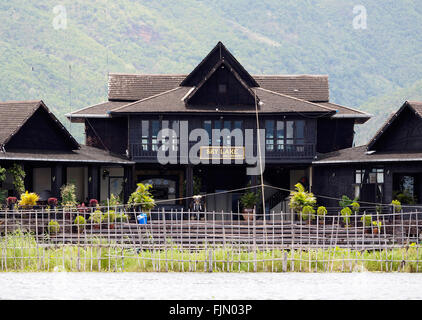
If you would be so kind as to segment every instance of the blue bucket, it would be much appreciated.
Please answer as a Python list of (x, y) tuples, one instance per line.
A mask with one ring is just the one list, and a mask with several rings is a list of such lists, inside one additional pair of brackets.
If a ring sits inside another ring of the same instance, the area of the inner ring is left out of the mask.
[(147, 215), (144, 213), (142, 213), (138, 215), (137, 218), (138, 224), (147, 224)]

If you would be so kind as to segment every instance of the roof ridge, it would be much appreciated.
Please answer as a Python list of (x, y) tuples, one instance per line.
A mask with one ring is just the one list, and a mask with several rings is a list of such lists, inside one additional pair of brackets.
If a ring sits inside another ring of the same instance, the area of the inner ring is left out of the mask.
[(0, 102), (0, 104), (22, 104), (26, 103), (24, 104), (34, 103), (38, 103), (42, 102), (42, 99), (37, 99), (39, 100), (22, 100), (20, 101), (16, 100), (4, 101)]

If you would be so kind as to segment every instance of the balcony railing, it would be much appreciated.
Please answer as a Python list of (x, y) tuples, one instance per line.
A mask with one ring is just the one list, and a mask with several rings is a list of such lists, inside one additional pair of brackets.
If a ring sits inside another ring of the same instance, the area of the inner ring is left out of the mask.
[[(289, 145), (275, 146), (269, 150), (268, 146), (262, 146), (262, 151), (265, 155), (266, 160), (273, 162), (291, 160), (304, 160), (313, 159), (316, 153), (315, 148), (315, 144), (287, 144)], [(157, 157), (159, 145), (132, 143), (130, 146), (130, 158), (134, 161), (158, 162)], [(173, 158), (166, 157), (169, 159), (180, 161), (182, 159), (187, 160), (189, 152), (192, 146), (196, 144), (196, 142), (190, 142), (187, 148), (182, 149), (183, 150), (189, 150), (181, 153), (181, 146), (178, 146), (178, 150), (173, 153)], [(255, 157), (257, 153), (257, 147), (252, 148)], [(224, 147), (231, 147), (225, 145)]]

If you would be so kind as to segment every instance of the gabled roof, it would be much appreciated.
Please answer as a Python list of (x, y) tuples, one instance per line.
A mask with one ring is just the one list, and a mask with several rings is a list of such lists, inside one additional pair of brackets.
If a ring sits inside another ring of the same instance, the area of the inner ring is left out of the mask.
[[(255, 100), (255, 96), (253, 91), (251, 89), (245, 82), (231, 65), (223, 59), (216, 64), (197, 86), (195, 86), (193, 90), (189, 92), (189, 93), (185, 99), (184, 99), (187, 104), (189, 104), (191, 98), (193, 98), (197, 92), (201, 90), (205, 84), (215, 73), (220, 67), (224, 65), (232, 73), (235, 78), (250, 96), (253, 102)], [(259, 103), (259, 98), (257, 98), (255, 102)]]
[(377, 131), (373, 137), (369, 142), (367, 146), (367, 150), (371, 150), (374, 145), (400, 116), (405, 109), (410, 108), (422, 121), (422, 102), (412, 101), (406, 101), (402, 106), (396, 113), (392, 113), (387, 119), (381, 128)]
[(79, 149), (79, 144), (56, 117), (49, 110), (42, 100), (32, 100), (30, 101), (16, 101), (0, 102), (0, 147), (4, 147), (9, 142), (13, 136), (17, 134), (22, 127), (34, 114), (38, 109), (43, 108), (48, 114), (48, 115), (56, 125), (63, 133), (70, 142), (73, 149)]
[(259, 87), (259, 85), (256, 81), (244, 68), (221, 42), (218, 42), (217, 44), (210, 52), (197, 66), (180, 84), (180, 86), (187, 86), (189, 87), (198, 86), (199, 84), (206, 76), (214, 66), (222, 60), (227, 61), (240, 76), (246, 84), (250, 87)]

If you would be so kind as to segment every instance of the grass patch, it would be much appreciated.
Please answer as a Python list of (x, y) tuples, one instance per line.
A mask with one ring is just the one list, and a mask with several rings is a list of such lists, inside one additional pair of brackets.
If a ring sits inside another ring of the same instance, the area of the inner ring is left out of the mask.
[(307, 250), (287, 250), (247, 251), (238, 246), (230, 247), (226, 246), (210, 247), (196, 251), (182, 250), (170, 242), (166, 250), (139, 250), (139, 248), (122, 248), (118, 244), (99, 238), (94, 239), (91, 243), (82, 245), (57, 245), (37, 243), (32, 234), (19, 231), (0, 238), (0, 271), (41, 272), (49, 271), (114, 272), (230, 272), (356, 272), (366, 271), (377, 272), (421, 272), (422, 253), (416, 244), (396, 249), (375, 251), (361, 251), (338, 248)]

